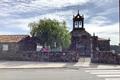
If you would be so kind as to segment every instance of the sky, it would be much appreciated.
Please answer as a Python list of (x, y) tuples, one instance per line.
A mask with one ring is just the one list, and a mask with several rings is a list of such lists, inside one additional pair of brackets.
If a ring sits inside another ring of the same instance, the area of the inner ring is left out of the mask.
[(48, 18), (52, 19), (56, 19), (60, 21), (66, 21), (68, 28), (69, 31), (71, 31), (73, 26), (71, 25), (73, 25), (72, 21), (73, 15), (76, 15), (79, 9), (81, 15), (84, 15), (85, 21), (84, 26), (86, 30), (87, 31), (92, 35), (94, 33), (101, 38), (108, 39), (110, 38), (112, 46), (113, 45), (118, 45), (119, 41), (119, 0), (0, 0), (0, 35), (7, 35), (24, 34), (28, 34), (30, 33), (30, 29), (28, 26), (29, 23), (34, 21), (38, 21), (40, 19)]

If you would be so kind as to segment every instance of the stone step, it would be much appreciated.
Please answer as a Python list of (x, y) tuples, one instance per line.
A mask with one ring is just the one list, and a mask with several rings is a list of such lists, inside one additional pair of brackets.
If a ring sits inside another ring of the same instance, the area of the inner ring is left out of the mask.
[(79, 60), (79, 62), (91, 62), (91, 59), (89, 58), (84, 57), (80, 57)]

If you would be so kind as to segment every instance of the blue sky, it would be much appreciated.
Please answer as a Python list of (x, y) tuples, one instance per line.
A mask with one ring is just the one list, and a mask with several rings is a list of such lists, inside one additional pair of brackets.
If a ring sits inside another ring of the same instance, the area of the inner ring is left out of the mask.
[(73, 15), (77, 14), (78, 10), (80, 11), (80, 14), (84, 14), (85, 18), (85, 27), (88, 32), (92, 34), (95, 33), (96, 33), (96, 35), (102, 38), (108, 39), (109, 37), (111, 40), (111, 44), (118, 44), (119, 42), (118, 31), (119, 33), (119, 5), (119, 0), (0, 0), (0, 33), (1, 35), (6, 34), (29, 34), (30, 30), (28, 26), (28, 23), (35, 21), (37, 21), (40, 19), (47, 18), (56, 19), (60, 21), (66, 20), (65, 21), (67, 22), (68, 30), (71, 31), (72, 29), (72, 19)]

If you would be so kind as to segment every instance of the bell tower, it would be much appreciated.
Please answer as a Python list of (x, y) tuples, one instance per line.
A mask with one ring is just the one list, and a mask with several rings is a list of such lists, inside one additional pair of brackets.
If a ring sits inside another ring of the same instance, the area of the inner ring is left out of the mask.
[(84, 25), (84, 16), (83, 15), (81, 16), (79, 12), (79, 9), (77, 15), (73, 16), (73, 30), (71, 32), (71, 44), (70, 49), (74, 51), (80, 55), (81, 56), (90, 56), (91, 52), (91, 43), (90, 38), (91, 40), (91, 35), (85, 30)]
[(73, 30), (77, 30), (82, 29), (84, 30), (84, 16), (82, 14), (82, 17), (79, 13), (79, 9), (78, 12), (76, 16), (73, 15)]

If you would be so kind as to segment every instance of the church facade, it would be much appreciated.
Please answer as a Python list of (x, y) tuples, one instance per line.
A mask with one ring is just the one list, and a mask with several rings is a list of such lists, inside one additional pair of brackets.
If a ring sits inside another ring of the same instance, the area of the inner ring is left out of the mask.
[[(91, 34), (86, 31), (84, 27), (84, 16), (79, 14), (79, 10), (78, 13), (76, 16), (73, 16), (73, 28), (71, 32), (71, 44), (70, 49), (74, 51), (80, 55), (78, 56), (91, 56), (92, 53), (94, 48), (97, 50), (104, 51), (110, 51), (110, 41), (109, 39), (105, 39), (99, 38), (100, 37), (93, 35), (92, 37)], [(94, 38), (96, 41), (97, 42), (93, 42)]]

